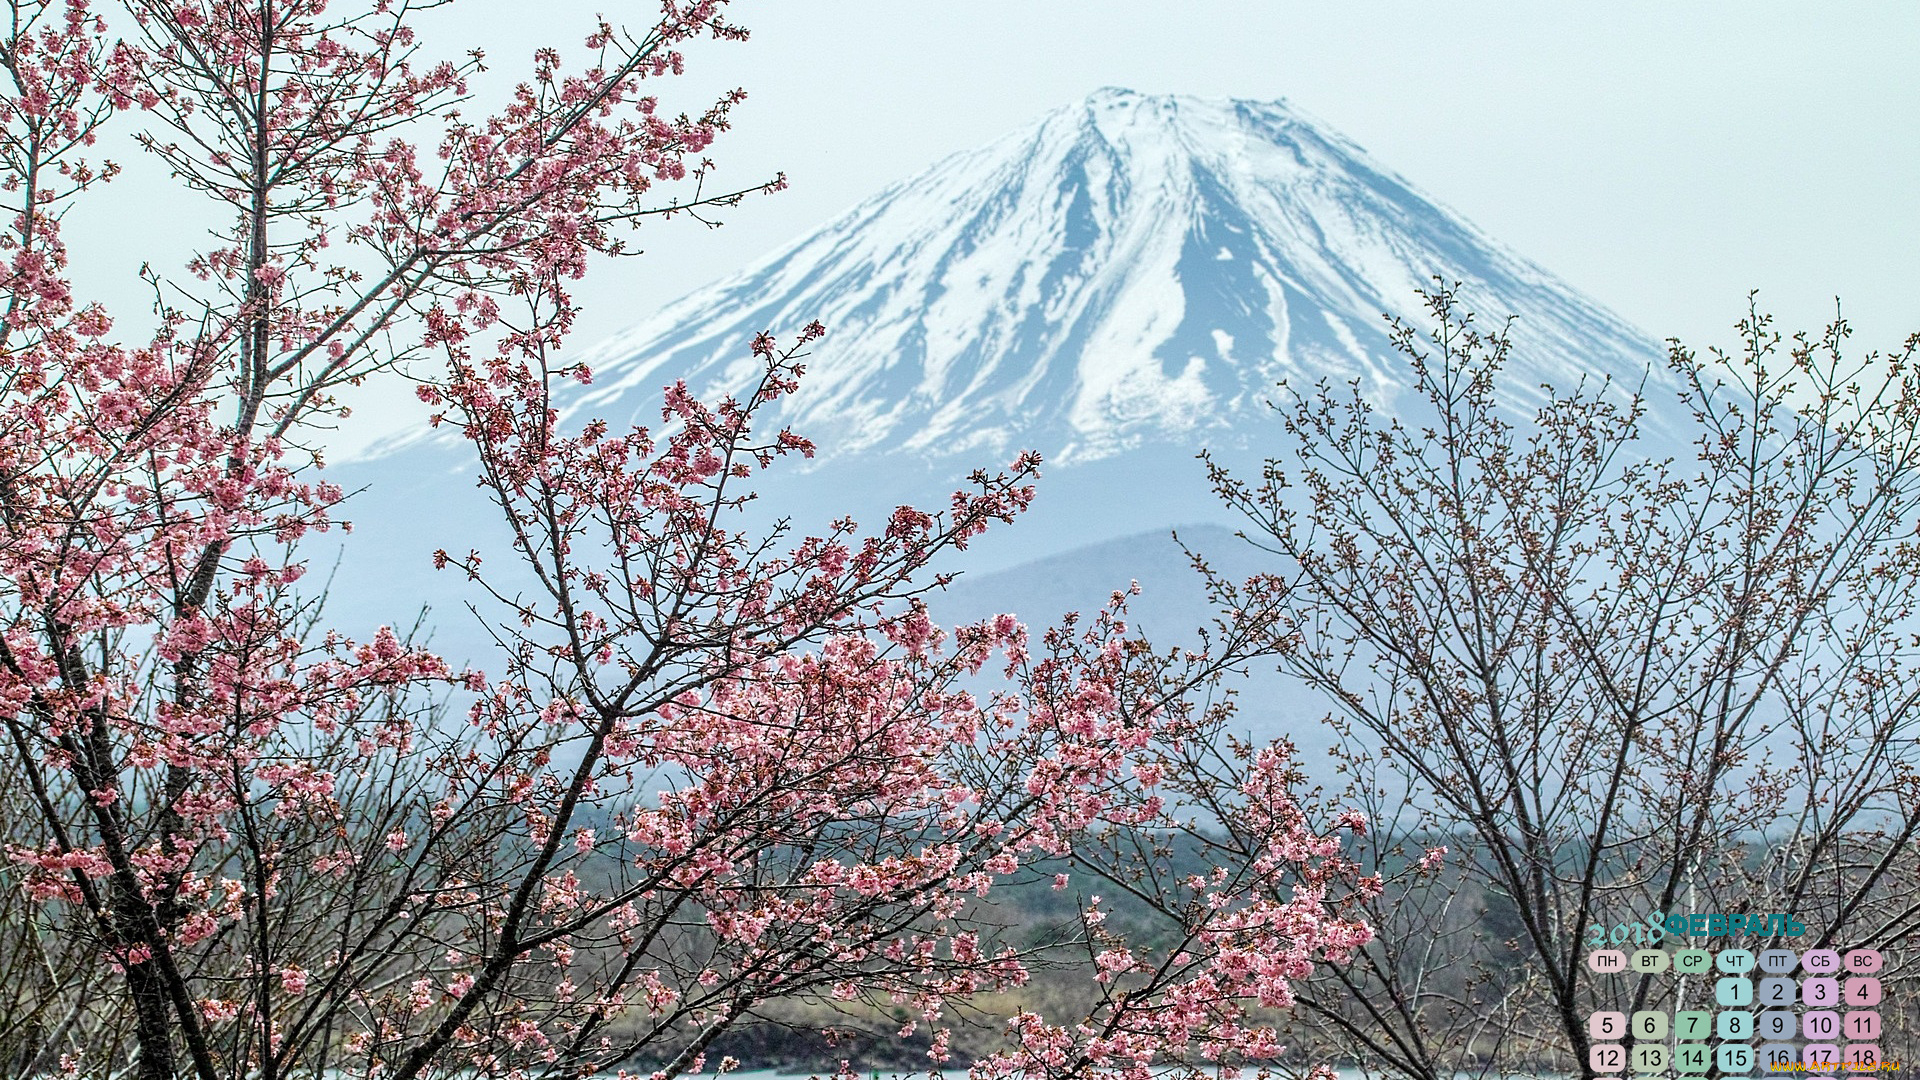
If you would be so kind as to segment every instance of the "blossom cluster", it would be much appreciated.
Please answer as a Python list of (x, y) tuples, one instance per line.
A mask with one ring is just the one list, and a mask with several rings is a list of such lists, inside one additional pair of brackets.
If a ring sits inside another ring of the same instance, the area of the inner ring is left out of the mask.
[[(687, 41), (742, 37), (717, 0), (669, 0), (643, 35), (596, 23), (581, 66), (539, 49), (528, 78), (492, 116), (461, 111), (480, 60), (426, 61), (408, 0), (133, 3), (120, 40), (86, 0), (18, 0), (6, 52), (14, 87), (0, 92), (0, 185), (13, 213), (0, 235), (0, 723), (30, 813), (9, 826), (4, 853), (82, 987), (112, 975), (115, 1035), (72, 1052), (105, 1061), (129, 1042), (147, 1074), (282, 1073), (301, 1064), (397, 1080), (461, 1069), (506, 1076), (549, 1066), (583, 1075), (642, 1054), (671, 1054), (668, 1075), (702, 1068), (709, 1043), (775, 998), (905, 1008), (945, 1061), (957, 1005), (1028, 980), (1032, 961), (982, 914), (997, 889), (1088, 861), (1107, 836), (1177, 827), (1180, 743), (1209, 736), (1167, 688), (1179, 678), (1110, 611), (1031, 637), (1013, 615), (944, 629), (920, 602), (938, 559), (1028, 509), (1041, 462), (1031, 453), (973, 477), (947, 504), (797, 536), (748, 514), (755, 487), (813, 448), (799, 433), (762, 427), (825, 328), (750, 344), (758, 382), (741, 396), (704, 400), (683, 383), (665, 387), (657, 425), (567, 419), (556, 402), (592, 372), (556, 358), (573, 324), (570, 284), (645, 216), (696, 213), (739, 196), (702, 194), (707, 152), (743, 95), (671, 117), (651, 88), (684, 68)], [(1367, 930), (1341, 914), (1343, 822), (1321, 833), (1293, 801), (1282, 756), (1260, 757), (1237, 786), (1238, 812), (1263, 846), (1233, 873), (1194, 884), (1167, 954), (1113, 936), (1097, 897), (1080, 916), (1104, 1004), (1085, 1018), (1019, 1017), (1006, 1052), (977, 1063), (980, 1075), (1145, 1070), (1171, 1060), (1239, 1062), (1279, 1051), (1249, 1010), (1287, 1006), (1291, 982), (1365, 943)], [(501, 648), (481, 670), (457, 670), (390, 626), (354, 637), (326, 628), (300, 544), (339, 526), (344, 492), (321, 478), (311, 426), (345, 415), (337, 389), (407, 368), (434, 417), (470, 443), (510, 556), (432, 555), (490, 596)], [(118, 339), (109, 313), (74, 296), (60, 216), (118, 170), (82, 157), (116, 113), (131, 111), (140, 145), (225, 222), (177, 280), (146, 270), (159, 299), (145, 340)]]

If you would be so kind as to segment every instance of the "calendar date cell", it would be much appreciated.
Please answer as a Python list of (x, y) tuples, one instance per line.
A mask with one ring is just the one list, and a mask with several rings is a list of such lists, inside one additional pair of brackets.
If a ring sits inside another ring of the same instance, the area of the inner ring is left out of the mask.
[(1842, 995), (1847, 1006), (1858, 1008), (1878, 1005), (1882, 999), (1882, 986), (1879, 979), (1871, 976), (1858, 976), (1845, 979), (1842, 984)]
[(1852, 1041), (1870, 1042), (1878, 1040), (1882, 1033), (1882, 1020), (1879, 1012), (1870, 1010), (1859, 1010), (1843, 1013), (1842, 1024), (1843, 1037)]
[(1803, 1004), (1813, 1008), (1829, 1008), (1841, 1004), (1839, 979), (1824, 977), (1814, 977), (1801, 980), (1800, 993)]

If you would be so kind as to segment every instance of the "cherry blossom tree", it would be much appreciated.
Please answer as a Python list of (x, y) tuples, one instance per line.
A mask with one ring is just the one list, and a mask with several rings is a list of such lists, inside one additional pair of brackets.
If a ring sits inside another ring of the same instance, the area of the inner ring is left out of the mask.
[[(1603, 382), (1544, 390), (1537, 405), (1508, 386), (1509, 337), (1480, 330), (1445, 287), (1429, 296), (1433, 330), (1395, 329), (1420, 406), (1386, 417), (1353, 387), (1288, 387), (1277, 404), (1282, 450), (1254, 477), (1215, 467), (1215, 486), (1274, 565), (1249, 581), (1211, 580), (1227, 623), (1258, 638), (1300, 692), (1326, 702), (1338, 740), (1333, 756), (1377, 827), (1352, 855), (1387, 886), (1360, 902), (1379, 934), (1350, 964), (1324, 968), (1298, 990), (1302, 1026), (1394, 1076), (1529, 1075), (1583, 1067), (1591, 1041), (1586, 1015), (1610, 1001), (1663, 1010), (1701, 991), (1684, 980), (1595, 974), (1585, 962), (1590, 949), (1661, 944), (1666, 913), (1751, 915), (1743, 948), (1896, 947), (1920, 934), (1914, 842), (1920, 835), (1920, 697), (1913, 612), (1920, 595), (1920, 385), (1913, 368), (1920, 335), (1890, 354), (1851, 355), (1846, 323), (1787, 339), (1756, 309), (1741, 324), (1738, 350), (1701, 357), (1675, 343), (1664, 388), (1639, 394)], [(1889, 994), (1911, 993), (1911, 969), (1888, 968)], [(1648, 415), (1654, 392), (1679, 406)], [(1776, 913), (1810, 928), (1791, 938)]]
[[(1013, 617), (943, 631), (921, 604), (933, 560), (1026, 508), (1038, 460), (978, 475), (938, 513), (902, 508), (871, 534), (844, 520), (817, 537), (749, 525), (752, 488), (808, 442), (755, 421), (797, 385), (812, 326), (791, 347), (753, 343), (762, 381), (748, 394), (707, 403), (668, 386), (658, 426), (562, 421), (559, 398), (592, 373), (559, 359), (575, 314), (568, 288), (597, 256), (624, 254), (624, 225), (740, 198), (704, 193), (706, 151), (742, 95), (670, 119), (650, 87), (681, 70), (686, 42), (744, 37), (715, 2), (667, 2), (645, 33), (590, 26), (581, 67), (541, 49), (526, 82), (491, 116), (464, 112), (480, 56), (436, 60), (412, 30), (423, 5), (391, 0), (345, 9), (314, 0), (131, 2), (108, 18), (87, 3), (14, 0), (5, 41), (5, 315), (0, 327), (0, 714), (5, 721), (10, 942), (37, 949), (7, 993), (42, 1016), (8, 1048), (14, 1071), (166, 1077), (589, 1073), (644, 1059), (664, 1077), (708, 1068), (713, 1041), (786, 1000), (907, 1008), (943, 1061), (950, 1008), (1022, 983), (1035, 957), (1000, 940), (987, 901), (994, 888), (1101, 862), (1118, 837), (1194, 830), (1193, 806), (1155, 791), (1170, 754), (1215, 736), (1226, 714), (1194, 704), (1232, 652), (1159, 653), (1128, 636), (1123, 605), (1030, 639)], [(1090, 897), (1079, 920), (1103, 994), (1086, 1016), (1020, 1015), (979, 1073), (1067, 1076), (1261, 1060), (1280, 1049), (1261, 1012), (1287, 1006), (1290, 982), (1368, 940), (1343, 898), (1369, 888), (1341, 852), (1357, 817), (1318, 829), (1293, 798), (1283, 751), (1250, 755), (1217, 805), (1262, 841), (1243, 863), (1133, 887), (1173, 929), (1172, 947), (1122, 940)], [(338, 388), (398, 370), (471, 446), (513, 550), (432, 556), (496, 596), (499, 646), (490, 672), (458, 671), (388, 627), (358, 642), (328, 629), (298, 545), (335, 525), (343, 493), (320, 478), (314, 428), (342, 418)], [(152, 334), (123, 341), (108, 311), (75, 295), (61, 223), (118, 170), (88, 156), (117, 122), (225, 223), (212, 247), (183, 257), (184, 275), (142, 271), (154, 295)]]

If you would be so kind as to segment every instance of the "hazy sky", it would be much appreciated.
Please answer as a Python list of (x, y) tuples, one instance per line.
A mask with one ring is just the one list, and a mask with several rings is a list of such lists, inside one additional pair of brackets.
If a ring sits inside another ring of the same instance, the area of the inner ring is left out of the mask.
[[(580, 291), (586, 307), (578, 343), (591, 344), (675, 296), (764, 254), (890, 182), (1103, 86), (1289, 101), (1344, 133), (1434, 197), (1655, 335), (1724, 342), (1750, 288), (1790, 326), (1823, 321), (1840, 295), (1864, 345), (1889, 345), (1920, 326), (1920, 72), (1920, 6), (1910, 0), (1791, 5), (1767, 2), (1342, 2), (1071, 0), (734, 0), (735, 17), (753, 29), (751, 42), (694, 47), (689, 77), (662, 91), (669, 105), (694, 109), (725, 85), (749, 90), (735, 130), (713, 149), (724, 182), (746, 184), (785, 169), (793, 188), (738, 209), (716, 233), (682, 222), (642, 232), (647, 255), (605, 268)], [(592, 11), (623, 12), (603, 1), (464, 0), (436, 16), (432, 31), (484, 44), (500, 78), (525, 70), (525, 53), (541, 42), (576, 50)], [(653, 10), (651, 3), (627, 5), (634, 21)]]

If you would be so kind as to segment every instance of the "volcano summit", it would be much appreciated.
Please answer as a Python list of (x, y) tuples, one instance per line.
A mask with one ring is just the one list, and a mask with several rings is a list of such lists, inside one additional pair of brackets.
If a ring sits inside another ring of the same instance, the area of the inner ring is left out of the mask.
[(1633, 384), (1662, 352), (1652, 340), (1494, 241), (1335, 134), (1282, 103), (1207, 100), (1105, 89), (983, 147), (956, 154), (892, 186), (745, 270), (679, 300), (585, 356), (597, 380), (571, 411), (642, 423), (655, 418), (661, 385), (685, 377), (698, 393), (741, 390), (757, 372), (745, 346), (762, 329), (786, 337), (816, 317), (830, 328), (780, 419), (819, 443), (826, 458), (868, 454), (995, 461), (1028, 447), (1065, 466), (1155, 445), (1244, 444), (1278, 380), (1359, 379), (1371, 398), (1391, 409), (1405, 387), (1405, 371), (1391, 353), (1383, 312), (1427, 325), (1418, 290), (1457, 280), (1464, 303), (1487, 318), (1512, 316), (1518, 363), (1509, 385), (1570, 387), (1584, 375), (1610, 373)]

